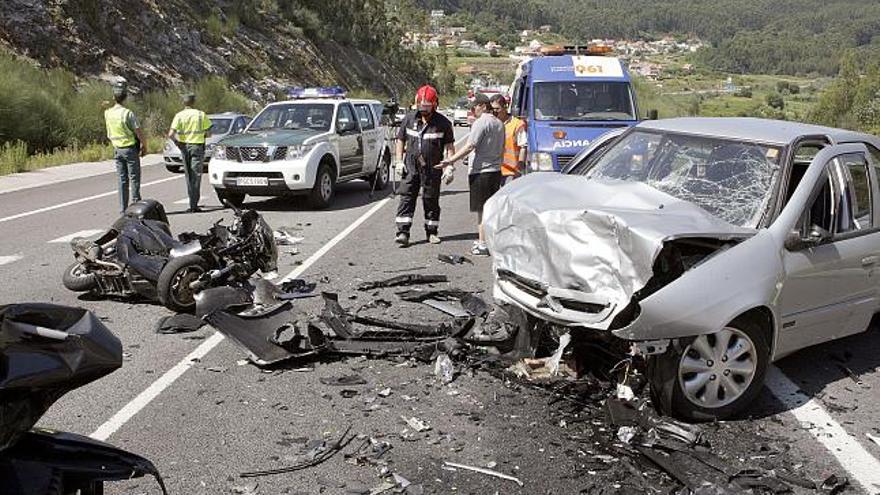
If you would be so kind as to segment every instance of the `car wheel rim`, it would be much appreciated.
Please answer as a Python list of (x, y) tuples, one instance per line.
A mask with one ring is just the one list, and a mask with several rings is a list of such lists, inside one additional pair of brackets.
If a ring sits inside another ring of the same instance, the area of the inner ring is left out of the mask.
[(81, 278), (86, 276), (85, 269), (85, 268), (81, 263), (73, 266), (70, 271), (71, 276), (75, 278)]
[(332, 180), (329, 174), (324, 174), (321, 179), (321, 188), (322, 196), (324, 200), (329, 200), (332, 193)]
[(752, 383), (757, 369), (756, 346), (747, 334), (736, 328), (727, 327), (714, 334), (698, 336), (685, 350), (679, 362), (678, 378), (680, 386), (685, 396), (692, 404), (709, 409), (716, 409), (731, 404), (742, 396)]
[(384, 161), (380, 169), (380, 183), (384, 183), (387, 182), (389, 173), (388, 163)]
[(188, 306), (194, 303), (194, 293), (190, 286), (194, 282), (200, 278), (204, 271), (200, 266), (190, 266), (179, 270), (175, 275), (172, 281), (172, 286), (171, 295), (175, 303), (179, 306)]

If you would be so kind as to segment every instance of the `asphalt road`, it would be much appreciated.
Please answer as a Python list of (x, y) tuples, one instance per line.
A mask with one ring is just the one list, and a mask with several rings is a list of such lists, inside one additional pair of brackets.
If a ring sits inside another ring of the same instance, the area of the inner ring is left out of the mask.
[[(64, 396), (41, 421), (42, 426), (108, 438), (109, 442), (154, 460), (174, 494), (257, 493), (365, 493), (382, 484), (383, 465), (361, 465), (340, 455), (315, 468), (289, 474), (250, 479), (238, 478), (240, 472), (288, 465), (309, 439), (335, 439), (345, 428), (393, 444), (383, 467), (423, 486), (425, 493), (577, 493), (590, 483), (591, 474), (582, 468), (589, 449), (571, 446), (574, 425), (565, 426), (543, 392), (519, 388), (481, 372), (463, 374), (447, 387), (435, 381), (432, 367), (406, 362), (355, 359), (294, 365), (267, 373), (242, 362), (245, 353), (208, 327), (192, 334), (160, 335), (153, 330), (157, 320), (170, 312), (155, 304), (87, 299), (62, 288), (60, 275), (73, 259), (66, 241), (75, 234), (88, 235), (107, 227), (118, 215), (114, 173), (0, 195), (0, 304), (29, 301), (50, 302), (86, 307), (102, 318), (124, 343), (125, 365), (113, 374)], [(713, 426), (724, 440), (715, 447), (716, 452), (759, 463), (768, 458), (782, 459), (804, 476), (819, 481), (834, 473), (850, 477), (849, 493), (880, 492), (880, 486), (871, 486), (880, 474), (869, 472), (880, 456), (880, 447), (866, 436), (880, 436), (877, 412), (880, 401), (880, 339), (875, 329), (864, 334), (797, 354), (778, 363), (781, 372), (752, 409), (750, 417)], [(293, 228), (304, 240), (297, 255), (281, 247), (278, 272), (283, 275), (299, 270), (303, 278), (319, 282), (319, 290), (338, 292), (344, 306), (353, 308), (379, 297), (394, 300), (390, 293), (360, 292), (354, 288), (358, 282), (389, 277), (403, 270), (449, 275), (451, 287), (489, 291), (491, 260), (474, 258), (474, 265), (452, 266), (437, 262), (438, 253), (468, 254), (475, 232), (474, 217), (467, 211), (466, 174), (460, 167), (456, 181), (442, 193), (441, 245), (426, 244), (418, 220), (413, 229), (414, 246), (401, 250), (393, 244), (396, 199), (383, 192), (370, 197), (368, 184), (358, 181), (341, 185), (332, 209), (315, 211), (288, 199), (250, 200), (272, 226)], [(145, 168), (142, 195), (165, 203), (173, 232), (206, 230), (215, 220), (231, 217), (219, 205), (206, 179), (202, 183), (204, 214), (186, 214), (184, 181), (160, 167)], [(525, 486), (474, 473), (442, 469), (443, 461), (485, 466), (520, 477)], [(351, 387), (358, 395), (344, 399), (339, 388), (320, 384), (319, 378), (358, 373), (368, 384)], [(416, 321), (443, 321), (442, 314), (419, 307), (401, 307), (396, 301), (386, 314)], [(159, 493), (152, 481), (140, 479), (108, 486), (108, 493)], [(421, 434), (409, 431), (401, 416), (422, 418), (432, 429)], [(319, 299), (297, 302), (306, 313), (320, 311)], [(799, 398), (812, 400), (807, 406), (797, 408)], [(792, 395), (786, 384), (807, 393)]]

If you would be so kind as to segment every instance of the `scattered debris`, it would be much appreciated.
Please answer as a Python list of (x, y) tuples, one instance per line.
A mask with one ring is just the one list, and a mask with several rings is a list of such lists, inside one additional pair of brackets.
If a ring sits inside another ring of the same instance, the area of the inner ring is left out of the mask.
[(320, 378), (319, 380), (322, 384), (326, 385), (335, 386), (343, 386), (362, 385), (367, 384), (367, 381), (360, 376), (352, 374), (353, 375), (345, 375), (336, 377), (326, 378)]
[(310, 459), (300, 463), (290, 466), (274, 469), (259, 471), (246, 472), (239, 475), (242, 478), (247, 478), (278, 474), (288, 473), (297, 471), (319, 465), (334, 456), (345, 448), (356, 436), (348, 436), (352, 426), (349, 426), (342, 434), (337, 441), (328, 447), (322, 443), (320, 447), (314, 449)]
[(206, 324), (203, 320), (191, 314), (185, 313), (180, 313), (172, 316), (163, 317), (157, 322), (156, 333), (163, 334), (187, 333), (196, 331)]
[(281, 246), (291, 246), (299, 244), (303, 242), (305, 238), (291, 235), (291, 234), (282, 230), (278, 229), (278, 230), (273, 231), (273, 238), (276, 245)]
[(879, 446), (880, 446), (880, 437), (873, 435), (869, 432), (864, 433), (868, 439)]
[(379, 281), (367, 282), (363, 283), (358, 286), (358, 290), (365, 291), (380, 288), (437, 283), (448, 282), (448, 278), (444, 275), (433, 275), (411, 274), (406, 274)]
[(445, 352), (437, 356), (434, 368), (434, 374), (444, 385), (451, 383), (454, 379), (454, 366), (450, 358)]
[(473, 263), (470, 259), (462, 255), (438, 254), (438, 260), (442, 262), (454, 265), (462, 264), (467, 263), (472, 265)]
[(444, 461), (444, 465), (449, 467), (467, 470), (511, 481), (515, 483), (520, 487), (524, 487), (524, 483), (516, 477), (512, 476), (489, 469), (477, 467), (446, 461)]
[(425, 422), (415, 417), (406, 418), (402, 416), (401, 419), (403, 419), (411, 429), (417, 432), (429, 431), (432, 427)]

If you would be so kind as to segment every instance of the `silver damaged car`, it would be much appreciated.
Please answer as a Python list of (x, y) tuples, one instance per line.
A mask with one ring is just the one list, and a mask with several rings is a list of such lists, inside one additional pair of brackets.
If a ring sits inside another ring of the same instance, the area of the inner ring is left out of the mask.
[(663, 410), (688, 420), (726, 418), (744, 409), (760, 392), (769, 363), (799, 349), (864, 331), (878, 308), (880, 277), (880, 199), (878, 192), (880, 138), (860, 133), (796, 123), (744, 118), (686, 118), (644, 122), (597, 144), (564, 174), (535, 173), (504, 186), (486, 205), (484, 226), (493, 260), (495, 299), (512, 304), (545, 322), (626, 342), (645, 358), (654, 396)]

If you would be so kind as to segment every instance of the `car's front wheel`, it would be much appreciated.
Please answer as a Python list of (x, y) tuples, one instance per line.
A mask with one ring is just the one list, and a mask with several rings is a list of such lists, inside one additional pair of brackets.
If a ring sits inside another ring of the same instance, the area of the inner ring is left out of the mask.
[(318, 209), (322, 209), (329, 206), (333, 197), (335, 186), (335, 178), (330, 166), (326, 162), (319, 167), (315, 180), (315, 183), (309, 195), (309, 205), (313, 208)]
[(754, 400), (761, 390), (769, 362), (769, 345), (765, 330), (753, 321), (742, 319), (733, 322), (716, 333), (675, 341), (665, 353), (650, 357), (648, 370), (654, 398), (663, 412), (691, 421), (704, 421), (727, 418), (743, 410)]

